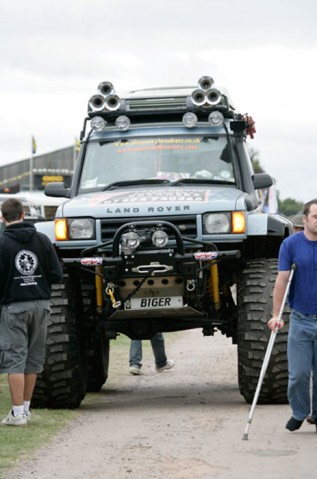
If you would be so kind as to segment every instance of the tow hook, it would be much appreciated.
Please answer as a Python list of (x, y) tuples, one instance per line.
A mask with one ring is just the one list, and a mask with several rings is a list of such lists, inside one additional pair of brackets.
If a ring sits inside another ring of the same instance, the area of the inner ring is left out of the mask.
[(114, 296), (114, 286), (112, 283), (108, 283), (108, 284), (105, 291), (108, 296), (109, 294), (112, 303), (112, 307), (116, 309), (120, 307), (121, 305), (121, 301), (116, 301), (115, 297)]
[(190, 292), (194, 291), (196, 288), (195, 280), (187, 280), (186, 287), (187, 291)]

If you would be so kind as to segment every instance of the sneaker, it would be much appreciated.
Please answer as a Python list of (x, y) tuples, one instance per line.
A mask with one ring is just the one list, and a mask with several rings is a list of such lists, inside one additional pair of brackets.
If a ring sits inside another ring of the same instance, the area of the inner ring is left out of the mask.
[(132, 375), (139, 375), (143, 374), (141, 372), (141, 368), (135, 365), (131, 365), (129, 369), (129, 373)]
[(163, 371), (172, 369), (174, 367), (175, 363), (173, 360), (167, 360), (166, 364), (164, 366), (160, 367), (161, 368), (156, 367), (156, 371), (159, 372), (163, 372)]
[(296, 420), (295, 418), (291, 417), (287, 423), (285, 427), (290, 431), (292, 432), (300, 428), (303, 422), (303, 421)]
[(32, 415), (31, 411), (30, 410), (26, 412), (25, 411), (25, 415), (27, 422), (30, 422), (31, 421)]
[(27, 424), (27, 420), (25, 414), (19, 414), (15, 416), (13, 414), (11, 409), (6, 418), (1, 421), (1, 424), (11, 426), (23, 426)]

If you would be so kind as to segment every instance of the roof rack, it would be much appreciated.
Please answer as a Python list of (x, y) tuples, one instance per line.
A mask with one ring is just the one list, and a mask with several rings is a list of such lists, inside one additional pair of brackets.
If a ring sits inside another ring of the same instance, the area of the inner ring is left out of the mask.
[(151, 88), (132, 91), (120, 96), (115, 93), (112, 83), (105, 81), (100, 83), (98, 87), (99, 93), (92, 96), (88, 103), (88, 116), (91, 118), (98, 115), (105, 119), (115, 118), (123, 114), (129, 114), (129, 116), (138, 116), (148, 114), (174, 113), (181, 112), (204, 112), (209, 113), (216, 110), (223, 112), (233, 112), (234, 108), (229, 100), (228, 95), (222, 93), (219, 89), (214, 87), (214, 80), (209, 76), (202, 76), (198, 81), (198, 86)]

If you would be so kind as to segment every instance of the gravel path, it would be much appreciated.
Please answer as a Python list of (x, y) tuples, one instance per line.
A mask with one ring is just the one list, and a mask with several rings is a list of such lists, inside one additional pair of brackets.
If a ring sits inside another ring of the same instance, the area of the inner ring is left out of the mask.
[[(237, 382), (236, 346), (218, 333), (213, 337), (203, 337), (199, 329), (180, 333), (171, 341), (166, 337), (168, 355), (176, 361), (175, 369), (159, 374), (153, 370), (153, 359), (150, 350), (144, 362), (144, 375), (131, 377), (128, 373), (127, 358), (115, 358), (115, 349), (111, 354), (111, 362), (109, 383), (94, 399), (83, 402), (78, 418), (49, 444), (37, 451), (33, 458), (21, 464), (10, 473), (8, 479), (178, 479), (249, 479), (315, 478), (317, 464), (315, 427), (305, 424), (299, 432), (291, 434), (283, 428), (290, 414), (289, 406), (257, 406), (250, 429), (248, 442), (242, 440), (249, 413), (249, 407), (239, 393)], [(116, 371), (116, 380), (110, 378)]]

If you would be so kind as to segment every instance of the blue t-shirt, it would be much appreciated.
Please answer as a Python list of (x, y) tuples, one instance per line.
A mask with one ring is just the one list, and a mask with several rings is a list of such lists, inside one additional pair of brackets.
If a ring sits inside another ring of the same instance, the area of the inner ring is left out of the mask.
[(290, 236), (283, 241), (279, 253), (279, 263), (278, 267), (279, 271), (289, 271), (293, 263), (296, 267), (290, 289), (288, 301), (291, 308), (304, 314), (317, 314), (317, 241), (311, 241), (306, 238), (303, 231)]

